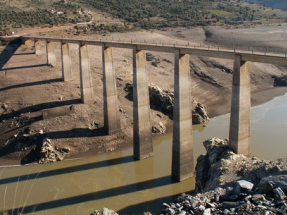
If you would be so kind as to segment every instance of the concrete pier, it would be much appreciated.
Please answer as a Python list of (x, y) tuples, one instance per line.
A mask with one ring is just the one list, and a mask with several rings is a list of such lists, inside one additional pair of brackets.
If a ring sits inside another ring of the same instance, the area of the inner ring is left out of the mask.
[(250, 112), (251, 102), (250, 75), (249, 62), (243, 61), (241, 56), (237, 54), (234, 61), (233, 82), (231, 108), (229, 142), (230, 147), (234, 152), (238, 154), (242, 154), (246, 156), (251, 156), (250, 145)]
[(93, 87), (92, 78), (90, 67), (90, 60), (88, 54), (88, 50), (87, 45), (85, 45), (79, 44), (79, 54), (80, 74), (80, 83), (81, 95), (81, 99), (84, 104), (89, 104), (93, 103), (94, 99)]
[(114, 134), (119, 132), (121, 131), (120, 120), (120, 115), (118, 105), (118, 100), (116, 84), (116, 76), (114, 67), (113, 62), (112, 48), (110, 47), (106, 47), (102, 46), (102, 51), (103, 79), (103, 86), (104, 108), (104, 127), (108, 135)]
[(35, 54), (37, 55), (39, 55), (43, 54), (43, 51), (41, 45), (41, 41), (37, 40), (34, 41), (35, 48), (34, 46), (35, 50)]
[(64, 81), (68, 81), (72, 79), (73, 77), (72, 75), (71, 60), (69, 49), (69, 47), (68, 43), (62, 43), (61, 41), (61, 54), (62, 72), (62, 78)]
[(56, 61), (56, 58), (54, 50), (54, 43), (49, 41), (47, 41), (46, 44), (46, 48), (47, 60), (47, 64), (55, 65)]
[(146, 66), (146, 52), (142, 50), (137, 50), (135, 46), (133, 49), (133, 114), (134, 124), (133, 130), (134, 138), (133, 136), (134, 148), (134, 157), (139, 160), (142, 159), (147, 158), (153, 155), (153, 150), (151, 129), (150, 118), (150, 107), (148, 85), (147, 81)]
[(178, 50), (175, 54), (175, 62), (174, 85), (174, 99), (173, 122), (173, 134), (172, 157), (172, 178), (177, 181), (182, 181), (193, 176), (194, 176), (193, 146), (192, 127), (191, 105), (190, 92), (189, 73), (190, 75), (189, 55), (181, 55)]

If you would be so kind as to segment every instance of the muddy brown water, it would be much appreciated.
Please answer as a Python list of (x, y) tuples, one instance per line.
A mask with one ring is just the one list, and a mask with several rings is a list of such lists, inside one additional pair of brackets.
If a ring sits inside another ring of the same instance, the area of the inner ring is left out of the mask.
[[(190, 193), (194, 188), (194, 177), (179, 183), (173, 183), (170, 177), (171, 163), (171, 142), (172, 134), (168, 134), (154, 140), (154, 156), (141, 161), (134, 161), (132, 154), (132, 149), (106, 154), (95, 157), (66, 161), (50, 164), (7, 167), (0, 168), (0, 208), (14, 213), (21, 212), (25, 214), (46, 215), (71, 214), (76, 215), (89, 214), (95, 210), (107, 207), (115, 210), (122, 214), (138, 214), (148, 211), (159, 214), (161, 213), (163, 202), (172, 202), (176, 196), (183, 192)], [(251, 149), (254, 156), (265, 159), (273, 159), (281, 157), (287, 157), (286, 143), (287, 135), (287, 94), (262, 105), (252, 108), (251, 115)], [(194, 126), (194, 146), (195, 158), (206, 152), (201, 143), (206, 139), (213, 137), (228, 138), (229, 120), (229, 114), (211, 119), (206, 127), (200, 125)]]

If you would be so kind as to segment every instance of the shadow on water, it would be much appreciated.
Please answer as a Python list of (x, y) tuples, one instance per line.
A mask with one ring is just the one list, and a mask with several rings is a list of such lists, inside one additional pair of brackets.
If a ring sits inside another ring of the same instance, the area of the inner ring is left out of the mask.
[(25, 83), (11, 86), (3, 87), (5, 88), (0, 88), (0, 92), (2, 91), (18, 88), (24, 87), (33, 86), (39, 85), (52, 83), (57, 82), (62, 82), (62, 79), (59, 78), (55, 79), (45, 80), (34, 82)]
[(37, 175), (37, 179), (55, 176), (55, 175), (59, 175), (88, 170), (93, 169), (102, 168), (126, 163), (135, 162), (133, 155), (129, 156), (118, 158), (101, 161), (85, 164), (78, 165), (70, 167), (68, 167), (42, 172), (38, 175), (38, 173), (28, 174), (15, 177), (8, 178), (2, 179), (0, 181), (0, 185), (24, 181), (29, 180), (34, 180)]
[[(60, 199), (41, 203), (27, 206), (23, 209), (23, 207), (13, 209), (15, 213), (18, 210), (23, 212), (20, 214), (27, 214), (33, 211), (42, 211), (50, 209), (62, 207), (81, 203), (113, 197), (127, 194), (144, 190), (151, 189), (168, 185), (173, 183), (170, 176), (165, 176), (159, 178), (145, 181), (126, 185), (120, 186), (121, 187), (112, 188), (100, 191), (93, 192), (81, 195)], [(17, 214), (12, 212), (12, 210), (8, 210), (8, 214)]]

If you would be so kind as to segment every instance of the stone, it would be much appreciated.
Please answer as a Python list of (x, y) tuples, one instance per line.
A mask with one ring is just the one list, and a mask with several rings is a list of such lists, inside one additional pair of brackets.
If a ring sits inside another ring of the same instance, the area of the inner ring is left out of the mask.
[(219, 160), (219, 159), (222, 155), (223, 152), (227, 149), (228, 149), (228, 142), (225, 141), (218, 138), (210, 138), (212, 139), (205, 140), (203, 143), (204, 146), (207, 152), (208, 159), (210, 164), (212, 164)]
[(164, 134), (166, 131), (166, 127), (162, 124), (164, 123), (160, 122), (157, 124), (152, 126), (152, 132), (158, 134)]
[(266, 200), (264, 196), (265, 195), (258, 194), (256, 194), (252, 196), (251, 201), (256, 202), (254, 203), (261, 201), (265, 201)]
[(206, 206), (209, 208), (216, 208), (216, 205), (213, 203), (206, 203)]
[(202, 204), (201, 200), (198, 198), (194, 198), (192, 202), (191, 203), (192, 208), (194, 208), (194, 209), (198, 207)]
[(240, 181), (236, 181), (234, 184), (234, 194), (239, 195), (241, 195), (239, 194), (243, 191), (249, 190), (248, 191), (252, 190), (252, 189), (254, 185), (252, 183), (245, 180), (238, 180)]
[(229, 195), (227, 196), (233, 195), (233, 187), (227, 187), (226, 190), (226, 195)]
[(261, 193), (268, 194), (273, 194), (274, 184), (273, 186), (272, 182), (266, 181), (268, 182), (265, 182), (259, 185), (259, 189)]
[(100, 210), (96, 210), (92, 213), (90, 214), (93, 215), (119, 215), (114, 211), (113, 210), (106, 208), (104, 208)]
[(186, 215), (186, 211), (182, 210), (182, 211), (179, 212), (175, 215)]
[[(149, 91), (150, 103), (151, 108), (168, 114), (173, 114), (174, 100), (174, 93), (173, 91), (161, 89), (160, 87), (154, 85), (150, 85), (149, 87)], [(193, 124), (201, 124), (205, 123), (209, 121), (209, 118), (207, 112), (204, 107), (200, 102), (193, 101), (192, 104), (192, 120)], [(133, 96), (133, 88), (132, 84), (126, 83), (124, 90), (128, 93), (127, 98), (131, 100), (132, 100)]]
[(55, 148), (54, 144), (52, 143), (50, 139), (46, 138), (45, 138), (42, 143), (42, 144), (39, 155), (39, 161), (37, 161), (41, 164), (53, 162), (60, 161), (64, 160), (65, 155), (70, 151), (66, 149), (68, 148), (63, 149)]
[(172, 207), (168, 204), (166, 203), (163, 203), (163, 207), (164, 206), (168, 208)]
[(228, 197), (228, 201), (234, 201), (238, 200), (238, 195), (232, 195)]
[(278, 188), (280, 187), (286, 194), (287, 192), (287, 175), (274, 175), (276, 176), (271, 176), (265, 177), (260, 180), (259, 186), (259, 190), (263, 193), (270, 194), (272, 193), (274, 188)]
[(223, 212), (224, 215), (226, 215), (230, 214), (230, 211), (228, 209), (224, 209)]
[(222, 207), (223, 209), (227, 209), (234, 208), (238, 206), (238, 202), (222, 202)]
[(207, 112), (204, 107), (200, 102), (195, 102), (196, 104), (195, 108), (192, 111), (192, 120), (193, 124), (203, 124), (208, 122), (209, 120), (209, 118)]
[(211, 215), (211, 209), (206, 209), (200, 214), (203, 215)]
[(285, 193), (283, 192), (281, 188), (276, 188), (273, 190), (274, 194), (274, 198), (276, 203), (280, 203), (283, 202), (286, 197)]

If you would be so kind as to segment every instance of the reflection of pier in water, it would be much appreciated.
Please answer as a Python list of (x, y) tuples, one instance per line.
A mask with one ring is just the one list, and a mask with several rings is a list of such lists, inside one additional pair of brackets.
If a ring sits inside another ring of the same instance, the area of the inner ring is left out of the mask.
[(112, 47), (133, 49), (133, 106), (134, 156), (137, 160), (149, 157), (153, 154), (153, 150), (151, 132), (148, 88), (145, 65), (146, 57), (145, 51), (155, 51), (173, 53), (175, 57), (174, 78), (174, 89), (173, 132), (172, 161), (172, 176), (177, 182), (192, 177), (194, 173), (192, 133), (192, 119), (190, 109), (189, 72), (190, 68), (189, 63), (189, 56), (194, 55), (221, 58), (230, 59), (234, 60), (232, 97), (229, 136), (229, 143), (231, 148), (234, 152), (250, 156), (250, 109), (251, 103), (250, 74), (249, 61), (283, 65), (287, 66), (287, 59), (285, 54), (285, 56), (262, 53), (239, 52), (235, 50), (226, 50), (198, 48), (187, 46), (149, 44), (145, 43), (120, 42), (110, 41), (99, 41), (75, 39), (32, 37), (23, 37), (23, 41), (33, 41), (36, 55), (44, 51), (39, 48), (41, 41), (44, 41), (46, 45), (47, 64), (54, 64), (56, 60), (54, 49), (54, 43), (61, 43), (61, 49), (62, 75), (64, 81), (72, 79), (71, 66), (71, 62), (69, 50), (69, 44), (79, 44), (80, 72), (80, 79), (81, 99), (83, 103), (88, 104), (93, 100), (93, 86), (87, 45), (93, 45), (102, 47), (103, 81), (104, 103), (104, 128), (107, 134), (113, 134), (119, 132), (121, 129), (118, 107), (115, 70), (113, 64)]

